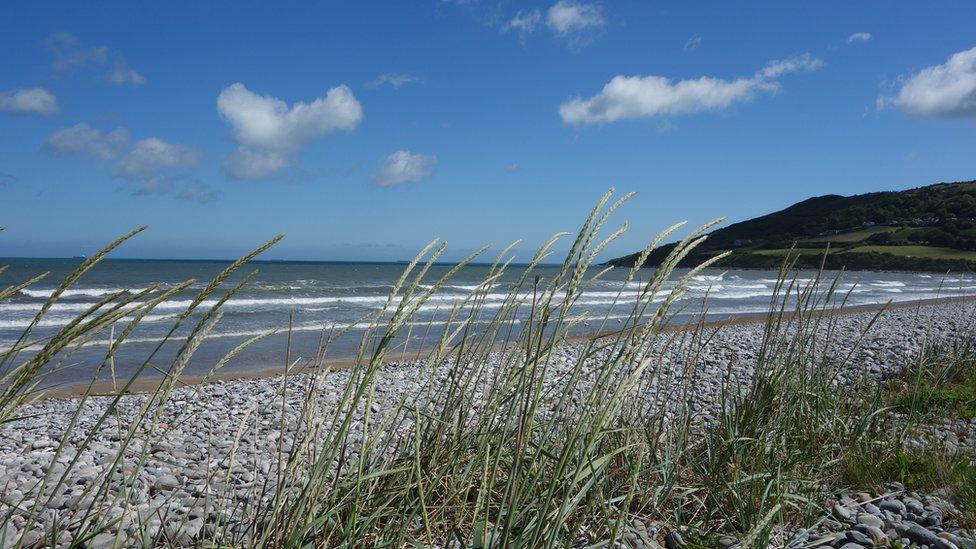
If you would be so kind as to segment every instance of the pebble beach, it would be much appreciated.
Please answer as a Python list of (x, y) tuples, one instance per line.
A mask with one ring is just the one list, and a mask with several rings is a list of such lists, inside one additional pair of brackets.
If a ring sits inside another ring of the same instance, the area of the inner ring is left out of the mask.
[[(84, 519), (96, 498), (95, 490), (114, 469), (116, 480), (109, 480), (107, 503), (96, 513), (116, 520), (111, 530), (85, 542), (88, 547), (123, 546), (141, 530), (164, 531), (168, 540), (189, 545), (206, 538), (215, 523), (237, 520), (206, 505), (208, 493), (232, 494), (242, 501), (266, 498), (275, 489), (285, 457), (304, 438), (309, 408), (324, 414), (336, 406), (350, 373), (340, 371), (224, 381), (178, 388), (154, 416), (153, 436), (137, 434), (121, 460), (116, 460), (121, 438), (147, 397), (140, 394), (124, 395), (108, 419), (98, 423), (111, 397), (90, 397), (79, 407), (79, 398), (45, 398), (23, 407), (17, 420), (0, 426), (0, 512), (12, 514), (2, 546), (21, 538), (25, 547), (45, 545), (54, 531), (58, 546), (72, 544), (72, 525)], [(884, 310), (861, 341), (859, 336), (878, 314), (869, 310), (837, 315), (823, 343), (840, 351), (857, 349), (836, 380), (840, 387), (868, 379), (881, 380), (898, 372), (927, 340), (949, 340), (976, 336), (976, 301), (950, 301)], [(795, 536), (790, 547), (832, 546), (847, 549), (880, 546), (905, 538), (922, 547), (974, 547), (964, 532), (942, 521), (947, 512), (926, 494), (911, 495), (895, 486), (890, 493), (845, 496), (834, 505), (825, 501), (825, 515), (834, 517)], [(669, 344), (641, 391), (658, 402), (688, 401), (702, 422), (714, 417), (720, 393), (729, 382), (742, 383), (753, 375), (756, 354), (763, 337), (762, 323), (738, 323), (716, 328), (696, 360), (688, 361), (680, 345)], [(384, 417), (403, 399), (420, 401), (440, 374), (426, 369), (422, 360), (386, 363), (379, 371), (370, 425), (382, 425)], [(928, 434), (951, 449), (976, 447), (976, 422), (947, 422)], [(580, 343), (564, 345), (554, 351), (547, 380), (556, 389), (571, 369)], [(119, 472), (129, 472), (140, 453), (146, 460), (131, 486), (123, 486)], [(633, 546), (655, 546), (650, 536), (631, 536)], [(41, 510), (39, 522), (28, 526), (26, 516), (35, 506)], [(45, 476), (58, 478), (68, 469), (63, 483), (41, 482)], [(315, 402), (305, 402), (304, 397), (314, 384)], [(113, 497), (125, 489), (126, 498)], [(351, 430), (361, 436), (361, 425)]]

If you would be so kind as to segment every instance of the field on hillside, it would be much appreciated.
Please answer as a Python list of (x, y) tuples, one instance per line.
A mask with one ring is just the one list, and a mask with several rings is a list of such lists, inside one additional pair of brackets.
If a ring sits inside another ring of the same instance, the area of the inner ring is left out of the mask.
[(876, 226), (859, 230), (833, 235), (811, 238), (803, 241), (806, 242), (858, 242), (866, 239), (876, 234), (885, 233), (890, 233), (898, 231), (902, 227), (884, 226)]
[[(828, 251), (832, 254), (871, 253), (888, 254), (903, 257), (909, 257), (954, 260), (976, 261), (976, 251), (961, 250), (943, 247), (919, 245), (864, 245), (845, 248), (833, 248)], [(755, 249), (750, 253), (766, 256), (783, 257), (788, 254), (805, 256), (816, 255), (822, 255), (828, 250), (824, 248), (774, 248), (772, 249)]]
[(976, 261), (976, 251), (961, 250), (950, 248), (932, 246), (914, 245), (908, 245), (904, 246), (860, 246), (846, 250), (844, 253), (883, 253), (909, 257), (917, 257), (941, 259), (959, 259), (972, 261)]

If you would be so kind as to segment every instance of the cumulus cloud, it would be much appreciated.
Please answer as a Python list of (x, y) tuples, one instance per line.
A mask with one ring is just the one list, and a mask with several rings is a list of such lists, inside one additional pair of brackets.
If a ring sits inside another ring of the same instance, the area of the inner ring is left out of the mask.
[(432, 173), (433, 166), (436, 162), (436, 156), (411, 153), (405, 150), (398, 150), (387, 157), (379, 171), (374, 178), (374, 182), (379, 186), (386, 187), (411, 182), (417, 182), (429, 177)]
[(128, 145), (128, 133), (122, 128), (118, 128), (110, 132), (105, 133), (84, 123), (57, 130), (50, 135), (43, 146), (44, 151), (54, 155), (73, 154), (83, 155), (103, 160), (111, 160), (117, 158), (125, 149)]
[(684, 46), (684, 49), (689, 51), (697, 49), (701, 45), (703, 41), (703, 36), (700, 34), (695, 34), (687, 40)]
[(580, 33), (585, 31), (602, 28), (605, 24), (601, 7), (596, 4), (578, 2), (574, 0), (559, 0), (548, 9), (546, 16), (546, 25), (559, 35), (567, 36)]
[(857, 32), (850, 35), (847, 40), (848, 43), (861, 42), (866, 42), (872, 40), (872, 34), (867, 32)]
[(203, 157), (202, 152), (186, 145), (169, 143), (156, 137), (152, 137), (132, 142), (125, 128), (119, 128), (106, 132), (81, 123), (57, 130), (50, 135), (43, 146), (43, 151), (53, 155), (78, 155), (93, 158), (107, 163), (111, 176), (137, 183), (137, 187), (133, 194), (140, 196), (172, 194), (186, 177), (181, 173), (200, 164)]
[(761, 92), (773, 93), (780, 90), (780, 84), (776, 79), (789, 73), (801, 71), (815, 70), (823, 66), (822, 61), (807, 54), (800, 56), (771, 62), (751, 76), (731, 80), (709, 77), (676, 81), (662, 76), (616, 76), (597, 94), (588, 99), (574, 98), (560, 104), (559, 113), (564, 123), (573, 125), (610, 123), (618, 120), (662, 116), (675, 116), (728, 108), (734, 104), (750, 101)]
[(146, 78), (128, 65), (124, 57), (119, 53), (110, 49), (106, 46), (88, 46), (72, 34), (65, 32), (60, 32), (49, 35), (43, 42), (53, 58), (52, 66), (56, 72), (71, 72), (91, 68), (103, 69), (102, 78), (115, 85), (127, 85), (138, 86), (146, 83)]
[(976, 47), (968, 50), (952, 54), (946, 63), (925, 68), (908, 78), (902, 86), (897, 96), (893, 98), (879, 97), (878, 107), (893, 105), (910, 115), (925, 118), (960, 118), (976, 116)]
[(125, 155), (116, 162), (112, 168), (112, 174), (125, 179), (136, 180), (172, 168), (189, 168), (198, 165), (202, 158), (202, 152), (184, 145), (171, 144), (157, 138), (148, 138), (137, 142)]
[(222, 118), (231, 125), (235, 140), (247, 147), (283, 151), (298, 149), (317, 137), (333, 131), (354, 129), (363, 117), (362, 108), (350, 89), (344, 85), (330, 89), (324, 97), (316, 99), (310, 103), (299, 102), (289, 107), (285, 102), (271, 96), (263, 96), (253, 93), (240, 83), (236, 83), (222, 90), (217, 100), (217, 109)]
[(33, 115), (52, 116), (60, 110), (55, 96), (43, 87), (18, 89), (0, 92), (0, 112), (17, 115)]
[(231, 126), (232, 136), (239, 146), (224, 164), (230, 176), (240, 179), (262, 179), (292, 163), (299, 150), (319, 136), (341, 130), (353, 130), (363, 118), (362, 107), (348, 87), (343, 85), (332, 88), (324, 96), (309, 103), (299, 102), (289, 107), (286, 102), (271, 96), (254, 94), (241, 83), (236, 83), (222, 90), (217, 99), (217, 109), (220, 116)]
[(424, 82), (421, 78), (411, 74), (395, 73), (383, 73), (376, 78), (364, 84), (365, 87), (372, 89), (378, 88), (384, 85), (388, 85), (396, 89), (409, 84), (421, 84)]

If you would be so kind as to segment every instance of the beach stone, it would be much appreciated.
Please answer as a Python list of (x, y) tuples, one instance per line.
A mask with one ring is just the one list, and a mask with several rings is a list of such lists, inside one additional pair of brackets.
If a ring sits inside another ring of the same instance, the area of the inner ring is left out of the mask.
[(180, 484), (178, 479), (174, 475), (166, 474), (157, 478), (153, 486), (158, 490), (163, 491), (171, 491), (179, 488)]
[(845, 506), (839, 502), (837, 502), (832, 506), (833, 515), (838, 519), (844, 522), (853, 522), (853, 512)]
[(912, 498), (905, 498), (904, 503), (907, 511), (913, 513), (917, 515), (922, 515), (925, 513), (925, 509), (922, 503), (916, 499)]
[(868, 526), (865, 533), (870, 537), (872, 541), (874, 546), (883, 546), (888, 544), (890, 540), (887, 534), (877, 527), (873, 526)]
[(904, 504), (901, 501), (894, 499), (882, 501), (879, 505), (880, 509), (895, 513), (901, 516), (905, 516), (906, 508)]
[(870, 527), (883, 528), (885, 525), (883, 520), (871, 514), (862, 513), (857, 516), (857, 523)]
[[(116, 536), (108, 533), (100, 533), (95, 536), (85, 544), (88, 549), (111, 549), (116, 546)], [(122, 544), (117, 544), (121, 547)]]
[(922, 526), (917, 524), (910, 524), (904, 527), (898, 532), (903, 536), (913, 542), (924, 545), (934, 545), (943, 540), (934, 533), (928, 530)]
[(20, 532), (9, 523), (0, 527), (4, 530), (0, 536), (1, 546), (5, 548), (12, 547), (15, 545), (20, 536)]
[(846, 532), (846, 538), (848, 541), (856, 543), (862, 545), (873, 545), (872, 539), (867, 535), (856, 530), (853, 530)]
[(43, 537), (42, 533), (36, 530), (32, 530), (25, 533), (21, 539), (22, 547), (30, 548), (37, 546), (41, 541)]

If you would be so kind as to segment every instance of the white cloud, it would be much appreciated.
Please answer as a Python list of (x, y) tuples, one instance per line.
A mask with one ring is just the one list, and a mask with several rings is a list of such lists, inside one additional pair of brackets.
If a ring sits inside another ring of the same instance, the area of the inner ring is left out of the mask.
[(350, 130), (356, 127), (362, 119), (363, 114), (361, 106), (347, 86), (343, 85), (330, 89), (324, 97), (316, 99), (310, 103), (299, 102), (289, 107), (285, 102), (273, 97), (258, 95), (250, 91), (242, 83), (236, 83), (222, 90), (217, 100), (218, 113), (232, 126), (234, 138), (239, 144), (258, 149), (285, 151), (298, 149), (323, 134), (339, 130)]
[(882, 107), (892, 104), (910, 115), (927, 118), (959, 118), (976, 116), (976, 47), (971, 49), (952, 54), (945, 64), (925, 68), (909, 78), (904, 84), (895, 98), (878, 97), (878, 106)]
[(353, 130), (363, 118), (362, 107), (348, 87), (343, 85), (330, 89), (324, 97), (318, 98), (310, 103), (298, 102), (289, 107), (285, 102), (271, 96), (263, 96), (253, 93), (240, 83), (236, 83), (222, 90), (217, 99), (217, 110), (221, 117), (230, 124), (233, 137), (240, 147), (224, 162), (229, 176), (240, 179), (258, 179), (267, 177), (292, 163), (299, 150), (319, 136), (341, 130)]
[(866, 42), (872, 39), (872, 34), (867, 32), (857, 32), (850, 35), (847, 40), (848, 43), (861, 42)]
[(53, 154), (76, 154), (93, 157), (103, 160), (111, 160), (117, 158), (125, 149), (128, 145), (128, 134), (123, 128), (118, 128), (108, 133), (104, 133), (83, 123), (75, 125), (57, 130), (50, 135), (46, 141), (43, 148), (46, 152)]
[(364, 84), (365, 87), (373, 89), (380, 87), (384, 85), (389, 85), (396, 89), (409, 84), (421, 84), (424, 82), (421, 78), (411, 74), (395, 73), (383, 73), (373, 80)]
[(773, 61), (750, 77), (731, 80), (709, 77), (676, 81), (662, 76), (616, 76), (597, 94), (589, 99), (575, 98), (560, 104), (559, 112), (564, 124), (601, 124), (626, 119), (684, 115), (727, 108), (734, 104), (752, 100), (758, 92), (777, 92), (781, 86), (775, 79), (786, 74), (803, 70), (814, 70), (823, 66), (823, 62), (807, 54), (792, 58)]
[(52, 116), (60, 110), (55, 96), (45, 89), (39, 88), (26, 88), (0, 92), (0, 112), (11, 114), (35, 114), (45, 116)]
[(702, 44), (703, 40), (703, 36), (700, 34), (695, 34), (687, 40), (684, 46), (684, 50), (694, 50), (698, 48)]
[(574, 0), (559, 0), (547, 10), (546, 24), (557, 34), (565, 36), (589, 30), (602, 28), (605, 24), (601, 7), (596, 4), (578, 2)]
[(523, 36), (530, 34), (535, 31), (542, 19), (542, 15), (539, 9), (535, 9), (525, 12), (519, 11), (513, 18), (505, 23), (502, 27), (502, 32), (514, 31)]
[(105, 76), (106, 79), (116, 85), (123, 85), (128, 84), (134, 86), (143, 85), (146, 81), (145, 77), (129, 67), (123, 62), (119, 61), (115, 65)]
[(537, 8), (526, 11), (519, 11), (510, 19), (501, 25), (500, 33), (515, 32), (523, 39), (535, 32), (543, 22), (557, 36), (566, 40), (572, 45), (580, 46), (585, 44), (595, 37), (596, 33), (604, 28), (606, 24), (603, 14), (603, 7), (596, 3), (583, 2), (576, 0), (558, 0), (544, 12)]
[(290, 165), (290, 160), (280, 153), (272, 151), (259, 151), (239, 146), (224, 162), (224, 167), (227, 175), (234, 179), (242, 180), (267, 178), (282, 169)]
[(202, 153), (193, 148), (177, 144), (171, 144), (157, 138), (147, 138), (136, 143), (112, 168), (112, 174), (118, 177), (133, 180), (138, 179), (173, 168), (187, 168), (197, 166), (202, 158)]
[(399, 150), (387, 156), (383, 165), (374, 178), (375, 184), (385, 187), (410, 182), (417, 182), (429, 177), (432, 173), (433, 166), (436, 162), (436, 156), (413, 154), (404, 150)]
[(762, 69), (757, 73), (756, 77), (765, 80), (775, 79), (785, 74), (802, 71), (810, 71), (819, 69), (823, 67), (824, 63), (821, 59), (813, 57), (807, 52), (802, 55), (781, 60), (775, 60), (770, 62)]
[(106, 46), (88, 46), (75, 36), (66, 32), (59, 32), (48, 36), (45, 40), (45, 45), (53, 57), (52, 67), (59, 72), (77, 71), (91, 67), (107, 68), (107, 72), (103, 73), (102, 77), (107, 81), (116, 85), (127, 85), (138, 86), (146, 83), (146, 78), (129, 66), (121, 54), (111, 50)]
[[(57, 130), (50, 135), (43, 146), (45, 152), (56, 155), (72, 154), (90, 157), (104, 162), (110, 166), (110, 172), (113, 177), (139, 183), (133, 194), (139, 196), (172, 194), (178, 187), (178, 183), (186, 178), (183, 172), (198, 165), (204, 156), (200, 151), (185, 145), (169, 143), (161, 139), (153, 137), (131, 142), (125, 128), (117, 128), (109, 132), (103, 132), (84, 123)], [(206, 194), (198, 188), (195, 192), (200, 198)], [(183, 188), (184, 193), (189, 185)]]

